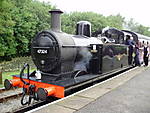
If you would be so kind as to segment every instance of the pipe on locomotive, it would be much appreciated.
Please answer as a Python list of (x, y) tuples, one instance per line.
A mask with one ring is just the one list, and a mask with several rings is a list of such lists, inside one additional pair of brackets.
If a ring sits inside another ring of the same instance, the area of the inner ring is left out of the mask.
[(5, 89), (8, 90), (14, 87), (19, 86), (19, 83), (20, 85), (22, 81), (19, 79), (15, 79), (11, 80), (5, 79), (4, 84)]
[(38, 88), (37, 93), (37, 95), (38, 99), (42, 100), (46, 100), (47, 97), (53, 95), (55, 95), (56, 91), (56, 88), (54, 87), (48, 87), (46, 88)]
[(59, 9), (55, 9), (48, 12), (51, 14), (51, 30), (58, 32), (61, 32), (61, 21), (60, 16), (63, 12)]

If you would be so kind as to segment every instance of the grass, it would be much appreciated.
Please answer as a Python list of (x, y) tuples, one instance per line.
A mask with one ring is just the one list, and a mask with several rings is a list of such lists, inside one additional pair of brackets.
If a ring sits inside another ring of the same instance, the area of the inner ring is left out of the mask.
[[(2, 74), (3, 84), (0, 84), (0, 88), (4, 87), (4, 86), (3, 83), (4, 85), (4, 80), (7, 79), (11, 80), (12, 79), (12, 75), (16, 75), (20, 74), (20, 73), (19, 69), (18, 71), (7, 72), (3, 72)], [(36, 69), (31, 69), (30, 72), (34, 71)], [(25, 72), (26, 74), (26, 71)]]

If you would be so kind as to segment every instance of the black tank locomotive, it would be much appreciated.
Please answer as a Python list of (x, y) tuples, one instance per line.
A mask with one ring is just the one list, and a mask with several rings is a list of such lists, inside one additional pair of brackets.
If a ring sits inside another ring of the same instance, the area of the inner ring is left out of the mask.
[[(51, 96), (61, 98), (65, 96), (66, 92), (79, 87), (85, 84), (102, 78), (109, 75), (110, 73), (122, 70), (125, 68), (129, 67), (128, 62), (128, 47), (124, 43), (124, 39), (120, 31), (115, 30), (121, 34), (115, 35), (114, 36), (115, 43), (105, 43), (102, 39), (103, 36), (99, 37), (91, 37), (91, 24), (86, 21), (81, 21), (77, 23), (77, 29), (76, 35), (67, 34), (61, 31), (61, 27), (60, 14), (63, 12), (59, 10), (54, 10), (49, 12), (51, 13), (52, 29), (50, 30), (46, 30), (39, 32), (33, 40), (31, 46), (31, 52), (32, 58), (34, 62), (37, 67), (37, 71), (29, 73), (29, 65), (26, 64), (20, 74), (21, 75), (14, 75), (12, 80), (5, 80), (5, 89), (9, 89), (12, 87), (21, 87), (25, 89), (25, 94), (31, 94), (30, 98), (38, 99), (42, 100), (46, 100), (47, 97)], [(23, 74), (24, 70), (27, 66), (28, 72), (27, 74)], [(115, 34), (114, 32), (110, 34)]]

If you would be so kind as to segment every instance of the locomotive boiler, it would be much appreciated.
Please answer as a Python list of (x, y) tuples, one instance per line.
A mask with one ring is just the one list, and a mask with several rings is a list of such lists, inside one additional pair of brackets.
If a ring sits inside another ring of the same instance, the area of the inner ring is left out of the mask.
[[(49, 96), (53, 97), (62, 98), (66, 95), (67, 92), (86, 84), (100, 79), (109, 75), (114, 72), (122, 70), (129, 67), (128, 62), (128, 47), (124, 43), (124, 38), (122, 32), (114, 29), (106, 31), (104, 36), (92, 37), (91, 34), (91, 26), (90, 22), (84, 21), (77, 22), (76, 35), (68, 34), (61, 31), (61, 23), (60, 14), (64, 12), (56, 9), (51, 11), (50, 10), (51, 16), (51, 30), (45, 30), (38, 33), (32, 41), (31, 46), (31, 55), (34, 62), (37, 68), (37, 70), (31, 73), (29, 71), (29, 65), (26, 63), (21, 71), (20, 75), (13, 75), (13, 79), (11, 80), (6, 79), (4, 84), (6, 89), (9, 89), (13, 87), (22, 87), (24, 90), (22, 101), (22, 105), (29, 104), (31, 99), (35, 99), (46, 100)], [(114, 43), (106, 43), (106, 39), (108, 34), (112, 36), (109, 38), (114, 40)], [(29, 102), (24, 103), (23, 101), (25, 94), (29, 94)], [(27, 74), (24, 74), (24, 71), (27, 67)]]

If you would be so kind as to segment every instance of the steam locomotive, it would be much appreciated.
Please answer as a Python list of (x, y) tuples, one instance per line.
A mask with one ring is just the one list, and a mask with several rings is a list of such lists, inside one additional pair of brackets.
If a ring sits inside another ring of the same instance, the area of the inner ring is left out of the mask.
[[(69, 91), (91, 82), (95, 81), (107, 76), (112, 73), (125, 69), (133, 65), (129, 64), (128, 57), (129, 55), (128, 50), (128, 46), (124, 44), (125, 42), (125, 31), (121, 31), (113, 28), (105, 30), (104, 32), (99, 32), (91, 33), (91, 26), (90, 22), (84, 21), (77, 22), (76, 35), (67, 34), (61, 31), (61, 23), (60, 16), (63, 12), (60, 10), (56, 9), (48, 12), (51, 13), (51, 26), (52, 26), (51, 30), (45, 30), (38, 33), (33, 40), (31, 44), (31, 55), (34, 62), (37, 68), (37, 70), (31, 73), (29, 71), (29, 65), (25, 64), (19, 75), (13, 75), (13, 79), (11, 80), (6, 79), (4, 83), (5, 88), (9, 89), (13, 87), (19, 87), (23, 88), (23, 97), (21, 103), (24, 105), (30, 103), (31, 99), (41, 100), (45, 100), (49, 97), (63, 98), (67, 94), (65, 93)], [(29, 94), (29, 102), (23, 102), (25, 94)], [(138, 40), (137, 38), (132, 38), (136, 43)], [(27, 67), (27, 74), (24, 74), (24, 71)]]

